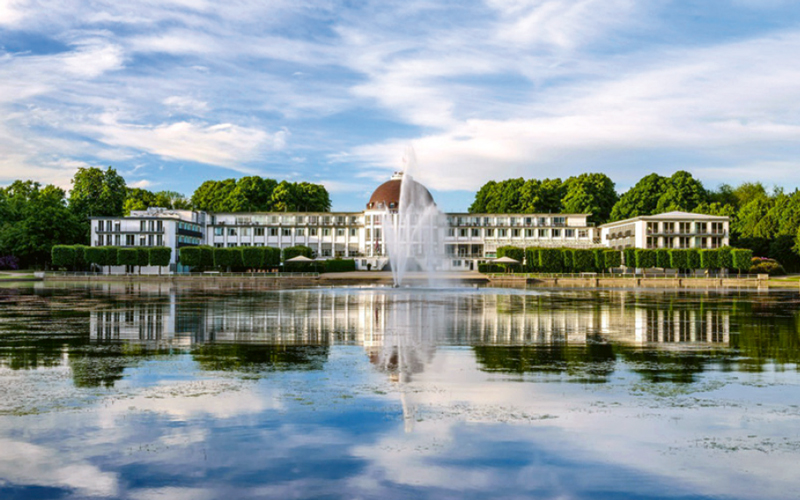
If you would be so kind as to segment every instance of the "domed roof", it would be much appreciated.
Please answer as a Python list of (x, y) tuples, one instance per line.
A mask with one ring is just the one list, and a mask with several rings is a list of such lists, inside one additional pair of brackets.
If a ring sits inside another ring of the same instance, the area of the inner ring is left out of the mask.
[[(366, 206), (369, 209), (389, 209), (393, 210), (398, 208), (403, 180), (403, 172), (398, 172), (393, 175), (391, 179), (377, 187)], [(429, 203), (433, 203), (433, 197), (425, 186), (415, 181), (411, 180), (413, 182), (415, 190), (419, 190), (418, 194), (425, 198)]]

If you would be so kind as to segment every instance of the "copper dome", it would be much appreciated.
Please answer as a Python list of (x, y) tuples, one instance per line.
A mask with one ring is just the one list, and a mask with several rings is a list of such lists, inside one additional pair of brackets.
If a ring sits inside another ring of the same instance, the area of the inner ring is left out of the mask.
[[(369, 201), (366, 205), (367, 209), (388, 209), (392, 210), (398, 208), (400, 198), (402, 182), (403, 182), (402, 173), (396, 173), (390, 180), (380, 185), (373, 193)], [(429, 191), (421, 184), (412, 180), (416, 189), (422, 190), (422, 196), (426, 197), (433, 204), (433, 198)]]

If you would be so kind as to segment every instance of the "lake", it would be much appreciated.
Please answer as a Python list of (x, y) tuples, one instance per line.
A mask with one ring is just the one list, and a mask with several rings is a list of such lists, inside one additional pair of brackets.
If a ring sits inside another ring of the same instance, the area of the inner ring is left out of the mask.
[(327, 288), (289, 290), (132, 284), (39, 285), (0, 289), (0, 498), (128, 498), (133, 499), (344, 498), (739, 499), (779, 499), (800, 497), (800, 376), (800, 296), (795, 292), (711, 292), (455, 288), (443, 289)]

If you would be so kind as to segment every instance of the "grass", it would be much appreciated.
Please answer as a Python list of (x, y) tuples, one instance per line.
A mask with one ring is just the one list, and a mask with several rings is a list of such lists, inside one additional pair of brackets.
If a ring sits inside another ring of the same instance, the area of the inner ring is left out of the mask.
[(5, 280), (12, 280), (21, 279), (34, 278), (34, 270), (5, 270), (0, 272), (0, 281)]

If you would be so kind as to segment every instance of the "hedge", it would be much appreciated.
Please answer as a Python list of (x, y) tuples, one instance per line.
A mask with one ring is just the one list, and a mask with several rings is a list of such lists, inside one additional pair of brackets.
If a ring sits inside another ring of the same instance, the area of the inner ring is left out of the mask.
[(522, 265), (526, 255), (525, 249), (513, 246), (503, 246), (498, 248), (496, 254), (498, 258), (505, 257), (503, 256), (512, 258), (516, 260)]
[(281, 259), (281, 251), (279, 248), (271, 247), (264, 247), (265, 253), (263, 265), (268, 269), (272, 268), (276, 268), (280, 265)]
[(290, 259), (300, 255), (304, 256), (308, 258), (313, 258), (313, 250), (309, 247), (301, 245), (296, 245), (296, 246), (284, 248), (282, 253), (282, 257), (284, 262)]
[(76, 262), (76, 250), (73, 246), (65, 245), (54, 245), (51, 250), (51, 255), (52, 265), (55, 267), (62, 267), (71, 268), (75, 266)]
[(687, 255), (687, 269), (695, 270), (701, 268), (700, 255), (698, 250), (694, 249), (686, 249)]
[(605, 256), (604, 254), (605, 248), (596, 248), (591, 250), (593, 254), (594, 258), (594, 270), (598, 272), (605, 272)]
[(605, 250), (604, 254), (605, 266), (606, 269), (609, 269), (621, 267), (622, 263), (622, 253), (617, 250)]
[(586, 272), (594, 270), (595, 265), (594, 258), (594, 252), (589, 249), (574, 249), (573, 265), (577, 272)]
[(719, 254), (717, 250), (709, 249), (700, 250), (701, 269), (712, 270), (719, 269)]
[(231, 269), (231, 270), (243, 267), (241, 248), (236, 247), (231, 248), (214, 248), (214, 266), (224, 270)]
[(86, 248), (90, 248), (85, 245), (73, 245), (75, 252), (75, 259), (74, 264), (76, 268), (80, 270), (84, 270), (87, 266), (87, 261), (85, 256)]
[(635, 255), (637, 268), (646, 269), (656, 267), (656, 254), (655, 250), (649, 249), (636, 249)]
[(285, 262), (284, 265), (284, 270), (287, 272), (325, 272), (325, 265), (321, 262)]
[(529, 247), (525, 249), (525, 260), (526, 264), (525, 269), (529, 272), (535, 272), (540, 270), (540, 257), (539, 253), (541, 249), (537, 247)]
[(243, 266), (246, 268), (255, 269), (259, 269), (263, 267), (265, 254), (264, 247), (243, 247), (241, 249)]
[(565, 272), (575, 272), (576, 270), (574, 263), (574, 249), (562, 249), (563, 263), (563, 268)]
[(689, 269), (688, 262), (688, 254), (686, 250), (680, 249), (673, 249), (669, 251), (670, 256), (671, 268), (679, 270), (684, 270)]
[(149, 265), (162, 267), (170, 264), (172, 254), (172, 250), (168, 247), (150, 247), (149, 250)]
[(671, 261), (669, 251), (668, 249), (656, 249), (656, 267), (666, 269), (671, 267)]
[(351, 259), (341, 259), (337, 258), (337, 259), (328, 260), (324, 261), (324, 266), (325, 272), (348, 272), (356, 270), (356, 265), (355, 260)]
[(125, 266), (138, 266), (138, 255), (137, 248), (120, 248), (118, 251), (118, 264)]
[(726, 247), (718, 248), (718, 264), (721, 269), (733, 269), (733, 262), (732, 251), (731, 247)]
[(748, 249), (733, 249), (731, 253), (732, 253), (732, 260), (733, 268), (741, 272), (748, 272), (752, 265), (753, 251)]
[(137, 265), (141, 268), (142, 266), (146, 266), (150, 265), (151, 256), (150, 255), (150, 248), (146, 247), (137, 247)]
[(624, 264), (626, 267), (635, 268), (636, 266), (636, 248), (627, 248), (623, 250), (624, 260)]
[[(204, 266), (203, 257), (203, 252), (205, 249), (201, 246), (196, 246), (192, 247), (183, 247), (179, 249), (179, 259), (182, 265), (192, 268), (195, 268), (199, 270), (209, 266)], [(211, 249), (212, 253), (212, 266), (213, 264), (213, 249)]]
[(563, 271), (563, 257), (561, 249), (543, 248), (539, 250), (539, 267), (542, 272), (553, 273), (558, 273)]

